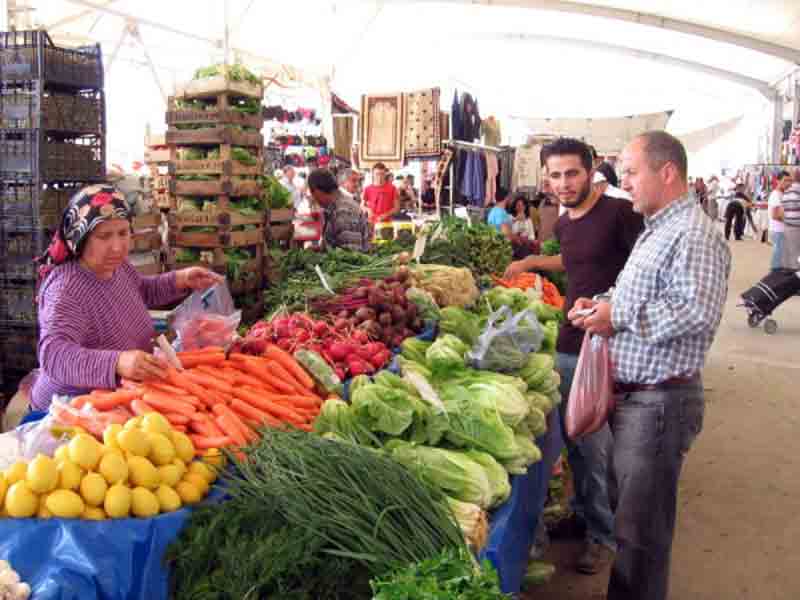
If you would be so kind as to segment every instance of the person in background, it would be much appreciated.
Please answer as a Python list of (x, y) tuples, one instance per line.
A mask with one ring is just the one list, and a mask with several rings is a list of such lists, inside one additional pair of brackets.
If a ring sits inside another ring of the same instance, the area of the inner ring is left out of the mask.
[(744, 233), (745, 225), (745, 211), (744, 202), (748, 199), (744, 192), (744, 184), (737, 184), (735, 188), (735, 193), (734, 197), (728, 204), (725, 211), (725, 239), (730, 241), (731, 230), (733, 230), (735, 240), (741, 241)]
[(530, 217), (530, 206), (524, 196), (517, 196), (513, 201), (511, 208), (512, 219), (511, 229), (513, 237), (512, 245), (513, 249), (513, 258), (517, 260), (530, 255), (536, 250), (536, 235), (534, 225)]
[(719, 215), (718, 198), (720, 193), (720, 185), (718, 177), (716, 175), (712, 175), (710, 179), (707, 194), (706, 212), (715, 223)]
[(323, 246), (329, 248), (341, 248), (363, 252), (368, 251), (370, 246), (370, 228), (368, 220), (362, 209), (354, 200), (341, 192), (335, 178), (329, 171), (322, 169), (315, 169), (309, 176), (308, 180), (309, 192), (313, 199), (324, 210), (322, 236)]
[(664, 131), (646, 132), (632, 140), (623, 152), (623, 188), (633, 195), (633, 207), (645, 217), (645, 228), (617, 280), (609, 301), (599, 301), (586, 297), (578, 298), (568, 316), (573, 326), (608, 339), (615, 389), (616, 406), (609, 419), (614, 437), (611, 487), (615, 508), (617, 552), (608, 585), (607, 600), (667, 600), (671, 553), (676, 519), (679, 479), (684, 460), (704, 422), (704, 391), (701, 374), (707, 353), (718, 330), (727, 296), (732, 254), (716, 227), (689, 193), (687, 182), (687, 154), (681, 142)]
[(293, 166), (288, 165), (283, 168), (282, 175), (280, 182), (286, 190), (290, 193), (293, 207), (296, 211), (298, 209), (303, 199), (303, 192), (295, 183), (296, 172)]
[(593, 178), (593, 183), (599, 194), (623, 199), (630, 200), (630, 195), (619, 188), (619, 181), (615, 170), (613, 166), (606, 162), (602, 162), (597, 168)]
[(339, 183), (339, 190), (344, 196), (360, 205), (359, 189), (360, 185), (360, 174), (356, 171), (349, 168), (344, 168), (338, 174), (337, 179)]
[(792, 183), (783, 195), (781, 202), (784, 230), (784, 234), (781, 264), (781, 268), (796, 271), (800, 270), (800, 169), (796, 169), (794, 174)]
[(94, 389), (113, 389), (119, 387), (121, 378), (137, 381), (165, 378), (167, 365), (152, 353), (155, 330), (148, 309), (163, 306), (181, 299), (191, 291), (205, 289), (223, 281), (223, 277), (204, 268), (193, 267), (154, 276), (141, 276), (129, 262), (133, 216), (122, 194), (110, 185), (99, 184), (84, 188), (71, 198), (63, 214), (59, 228), (45, 255), (39, 259), (41, 284), (37, 296), (40, 333), (38, 347), (39, 371), (31, 391), (33, 409), (46, 411), (54, 395), (73, 396), (87, 394)]
[(743, 183), (741, 186), (741, 191), (737, 193), (741, 201), (744, 208), (744, 212), (746, 223), (750, 227), (751, 233), (753, 239), (758, 239), (759, 235), (759, 230), (754, 221), (753, 213), (755, 209), (755, 204), (751, 196), (747, 191)]
[[(561, 254), (557, 256), (532, 256), (511, 264), (504, 275), (509, 278), (528, 270), (567, 271), (566, 314), (578, 297), (604, 293), (612, 286), (625, 264), (642, 228), (642, 217), (636, 214), (630, 201), (602, 195), (591, 183), (593, 178), (592, 157), (589, 147), (578, 139), (562, 138), (543, 147), (542, 158), (551, 187), (566, 210), (555, 225), (555, 237), (560, 242)], [(576, 565), (577, 571), (587, 574), (597, 573), (615, 548), (613, 511), (610, 503), (607, 477), (613, 439), (607, 426), (577, 442), (570, 440), (566, 433), (566, 410), (584, 336), (583, 332), (566, 321), (560, 329), (557, 344), (556, 367), (561, 376), (561, 393), (563, 400), (560, 406), (561, 426), (573, 475), (575, 492), (573, 503), (575, 518), (570, 520), (569, 527), (583, 538), (583, 547)]]
[(786, 171), (781, 171), (777, 177), (777, 186), (771, 193), (768, 200), (769, 228), (769, 238), (773, 245), (771, 264), (771, 270), (777, 270), (781, 268), (785, 227), (784, 222), (784, 214), (782, 206), (782, 202), (784, 194), (791, 186), (793, 182), (792, 176)]
[(399, 188), (400, 202), (400, 209), (407, 212), (417, 212), (419, 208), (419, 201), (417, 192), (414, 186), (414, 176), (410, 174), (404, 178), (403, 177)]
[(553, 192), (549, 178), (545, 175), (540, 196), (542, 200), (538, 208), (539, 218), (539, 229), (537, 233), (537, 239), (541, 242), (554, 238), (554, 231), (556, 223), (559, 217), (559, 199)]
[(487, 216), (487, 223), (495, 228), (499, 232), (506, 236), (509, 240), (513, 242), (513, 235), (511, 226), (513, 221), (512, 217), (507, 210), (509, 198), (508, 192), (505, 188), (499, 187), (496, 193), (496, 200), (494, 205), (490, 210)]
[(383, 163), (376, 163), (372, 172), (372, 183), (364, 191), (362, 205), (366, 210), (369, 220), (372, 224), (382, 221), (390, 221), (394, 215), (400, 211), (400, 201), (398, 191), (387, 176), (387, 169)]
[(705, 212), (707, 212), (706, 208), (707, 196), (707, 187), (702, 177), (698, 177), (695, 182), (694, 188), (695, 190), (695, 197), (698, 202)]

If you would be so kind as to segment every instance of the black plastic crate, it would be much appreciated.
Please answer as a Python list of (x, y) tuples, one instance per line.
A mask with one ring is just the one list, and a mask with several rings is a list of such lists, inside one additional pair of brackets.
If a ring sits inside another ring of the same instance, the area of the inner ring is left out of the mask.
[(37, 312), (35, 299), (36, 291), (35, 282), (27, 284), (10, 285), (6, 284), (0, 286), (0, 324), (6, 328), (11, 327), (31, 327), (37, 325)]
[(15, 285), (21, 283), (32, 283), (36, 281), (38, 276), (38, 266), (35, 262), (36, 258), (42, 256), (52, 237), (53, 231), (47, 230), (30, 231), (18, 230), (8, 230), (0, 224), (0, 242), (2, 246), (0, 250), (0, 285)]
[(38, 325), (28, 327), (8, 326), (0, 329), (0, 353), (4, 358), (4, 370), (13, 375), (24, 374), (38, 367), (37, 353), (39, 334)]
[(0, 179), (25, 177), (36, 178), (45, 183), (77, 181), (90, 182), (105, 180), (105, 151), (104, 136), (90, 135), (68, 138), (57, 138), (47, 134), (43, 130), (3, 129), (0, 132)]
[(18, 80), (40, 80), (57, 85), (81, 89), (103, 89), (104, 77), (100, 44), (77, 48), (62, 48), (55, 45), (45, 31), (13, 31), (0, 33), (0, 77), (3, 81)]
[(103, 91), (87, 90), (71, 92), (47, 90), (42, 81), (27, 81), (0, 82), (0, 129), (42, 129), (54, 135), (69, 136), (92, 134), (101, 135), (105, 133), (105, 100)]

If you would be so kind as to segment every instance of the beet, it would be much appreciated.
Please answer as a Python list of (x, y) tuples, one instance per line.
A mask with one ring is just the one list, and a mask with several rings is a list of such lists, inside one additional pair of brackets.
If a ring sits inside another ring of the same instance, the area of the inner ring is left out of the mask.
[(339, 318), (334, 321), (334, 328), (339, 331), (346, 330), (349, 326), (349, 320), (345, 318)]
[(337, 318), (342, 319), (348, 319), (350, 316), (350, 312), (347, 310), (342, 310), (337, 314)]
[(399, 305), (395, 305), (392, 309), (391, 314), (394, 324), (399, 325), (405, 325), (407, 318), (407, 314), (405, 310)]
[(386, 311), (381, 313), (378, 318), (380, 324), (385, 327), (391, 326), (393, 322), (393, 318), (391, 312)]
[(412, 302), (408, 302), (405, 309), (407, 318), (409, 322), (413, 322), (416, 317), (417, 317), (418, 313), (418, 309), (417, 305)]
[(355, 317), (358, 322), (361, 323), (368, 321), (374, 320), (376, 317), (375, 311), (370, 308), (364, 307), (357, 309)]

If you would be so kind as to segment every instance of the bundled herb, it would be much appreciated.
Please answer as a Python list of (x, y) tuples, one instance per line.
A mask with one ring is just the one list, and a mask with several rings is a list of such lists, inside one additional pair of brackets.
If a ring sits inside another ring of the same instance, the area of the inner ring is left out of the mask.
[(247, 166), (252, 166), (256, 165), (257, 161), (256, 157), (252, 153), (246, 149), (241, 147), (231, 147), (231, 155), (232, 159), (243, 164)]
[(493, 227), (483, 223), (470, 223), (458, 218), (445, 218), (436, 230), (432, 231), (421, 262), (469, 268), (477, 279), (489, 275), (503, 272), (512, 260), (512, 248), (510, 242)]
[(292, 208), (292, 201), (291, 194), (274, 176), (260, 176), (258, 179), (262, 188), (264, 196), (269, 207), (276, 210), (279, 209)]
[(222, 64), (217, 64), (197, 69), (194, 74), (193, 79), (198, 80), (211, 78), (225, 74), (228, 81), (245, 81), (256, 85), (261, 83), (261, 79), (250, 71), (240, 63), (236, 63), (227, 67), (227, 72)]
[(420, 599), (453, 600), (503, 600), (508, 598), (500, 590), (498, 576), (487, 560), (479, 567), (467, 551), (446, 550), (437, 556), (421, 562), (404, 567), (384, 577), (372, 579), (373, 600), (416, 600)]
[(243, 270), (249, 261), (252, 260), (252, 256), (250, 252), (242, 248), (230, 248), (223, 250), (226, 258), (226, 273), (228, 278), (234, 281), (241, 279), (242, 277)]
[(240, 197), (231, 200), (229, 204), (232, 209), (244, 216), (259, 216), (265, 209), (263, 200), (259, 197)]
[(404, 467), (382, 454), (353, 444), (328, 440), (302, 432), (264, 429), (259, 443), (246, 449), (247, 460), (237, 462), (237, 470), (224, 473), (230, 495), (236, 500), (254, 499), (275, 510), (289, 526), (324, 540), (324, 553), (334, 557), (350, 558), (362, 565), (374, 576), (380, 576), (403, 565), (436, 557), (442, 551), (466, 552), (465, 542), (458, 526), (454, 523), (443, 495), (433, 487), (422, 482)]

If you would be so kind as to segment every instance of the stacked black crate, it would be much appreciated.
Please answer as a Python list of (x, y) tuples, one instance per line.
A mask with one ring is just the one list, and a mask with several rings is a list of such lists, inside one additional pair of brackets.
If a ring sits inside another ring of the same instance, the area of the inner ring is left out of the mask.
[(44, 31), (0, 32), (0, 356), (4, 358), (3, 372), (6, 389), (13, 388), (20, 377), (36, 366), (36, 349), (38, 337), (35, 297), (37, 270), (33, 260), (44, 252), (59, 222), (61, 213), (72, 195), (83, 186), (105, 180), (105, 106), (102, 59), (99, 45), (77, 49), (56, 47)]

